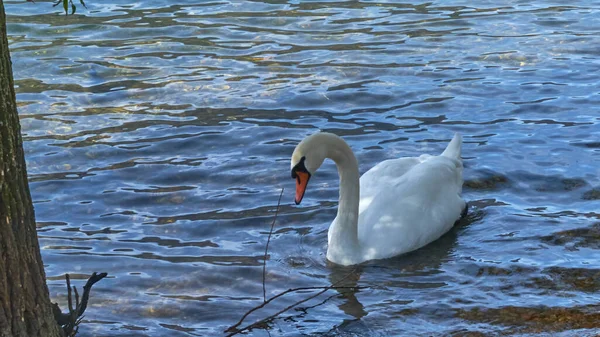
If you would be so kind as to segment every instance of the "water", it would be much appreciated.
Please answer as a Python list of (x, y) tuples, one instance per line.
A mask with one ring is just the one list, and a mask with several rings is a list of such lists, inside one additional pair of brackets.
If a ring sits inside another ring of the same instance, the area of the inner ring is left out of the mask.
[[(79, 288), (93, 271), (107, 271), (111, 276), (96, 285), (80, 336), (215, 336), (236, 322), (247, 310), (262, 303), (262, 264), (265, 245), (281, 189), (285, 189), (269, 251), (266, 284), (268, 298), (290, 288), (336, 284), (368, 288), (328, 291), (250, 332), (254, 336), (406, 336), (449, 335), (458, 336), (521, 335), (584, 336), (600, 333), (600, 227), (598, 218), (600, 138), (600, 3), (596, 1), (493, 1), (439, 1), (426, 3), (358, 1), (186, 1), (179, 5), (164, 0), (88, 2), (89, 11), (80, 6), (75, 16), (64, 17), (48, 2), (7, 1), (8, 27), (29, 173), (43, 255), (52, 298), (65, 307), (64, 273), (70, 273)], [(354, 269), (334, 267), (325, 261), (327, 227), (336, 213), (338, 181), (334, 165), (325, 165), (311, 181), (311, 186), (300, 208), (292, 205), (294, 182), (289, 175), (289, 157), (298, 141), (319, 129), (342, 135), (356, 152), (362, 173), (382, 159), (441, 152), (455, 131), (464, 134), (465, 197), (470, 203), (469, 216), (441, 239), (414, 253), (388, 260), (371, 262)], [(249, 325), (317, 292), (308, 291), (286, 295), (244, 320)]]

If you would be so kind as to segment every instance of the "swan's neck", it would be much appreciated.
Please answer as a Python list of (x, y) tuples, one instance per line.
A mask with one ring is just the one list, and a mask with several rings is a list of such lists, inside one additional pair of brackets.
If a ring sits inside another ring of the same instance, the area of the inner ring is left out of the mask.
[(341, 141), (333, 143), (328, 152), (327, 156), (335, 162), (337, 166), (340, 179), (339, 200), (337, 215), (335, 220), (329, 228), (329, 236), (328, 259), (334, 262), (344, 264), (342, 260), (355, 259), (360, 251), (358, 236), (358, 218), (360, 187), (358, 163), (352, 151), (345, 142)]

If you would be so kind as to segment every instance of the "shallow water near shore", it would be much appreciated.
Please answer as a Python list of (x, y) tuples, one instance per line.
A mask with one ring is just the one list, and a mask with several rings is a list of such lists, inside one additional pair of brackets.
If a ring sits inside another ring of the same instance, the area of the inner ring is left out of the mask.
[[(217, 336), (263, 300), (262, 275), (263, 254), (281, 190), (285, 188), (269, 249), (266, 278), (267, 298), (294, 287), (339, 285), (365, 288), (329, 290), (251, 331), (251, 336), (492, 336), (497, 335), (584, 336), (600, 334), (600, 177), (600, 3), (591, 1), (490, 2), (442, 1), (415, 4), (402, 1), (186, 1), (176, 5), (163, 0), (91, 2), (67, 18), (48, 2), (5, 1), (8, 29), (31, 189), (51, 297), (66, 307), (65, 272), (79, 288), (94, 270), (111, 275), (96, 285), (79, 336)], [(295, 206), (289, 159), (296, 143), (318, 129), (342, 135), (356, 153), (362, 173), (384, 159), (440, 153), (456, 131), (464, 135), (464, 196), (469, 204), (469, 215), (435, 243), (403, 256), (346, 269), (326, 262), (327, 229), (337, 210), (338, 177), (333, 163), (325, 164), (314, 177), (301, 206)], [(245, 319), (243, 326), (273, 314), (317, 291), (290, 293)]]

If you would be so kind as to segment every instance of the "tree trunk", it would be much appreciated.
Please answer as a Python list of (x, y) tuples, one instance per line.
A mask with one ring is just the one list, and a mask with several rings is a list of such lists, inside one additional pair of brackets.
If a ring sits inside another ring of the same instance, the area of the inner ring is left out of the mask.
[(28, 184), (17, 109), (6, 28), (6, 19), (3, 1), (0, 0), (0, 337), (58, 337), (62, 335), (61, 329), (54, 320), (38, 241), (33, 207)]

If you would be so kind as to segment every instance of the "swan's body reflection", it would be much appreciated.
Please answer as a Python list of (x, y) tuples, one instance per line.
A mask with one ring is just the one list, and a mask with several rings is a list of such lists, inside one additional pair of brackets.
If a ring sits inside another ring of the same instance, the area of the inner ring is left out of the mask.
[[(368, 292), (373, 291), (389, 292), (390, 301), (409, 304), (413, 302), (412, 298), (403, 297), (400, 290), (405, 289), (411, 290), (445, 286), (444, 282), (434, 283), (423, 283), (411, 281), (411, 276), (422, 278), (440, 274), (442, 265), (450, 259), (458, 240), (459, 234), (475, 219), (476, 213), (472, 213), (458, 221), (450, 231), (436, 241), (420, 249), (401, 256), (388, 259), (371, 261), (357, 266), (346, 267), (327, 262), (327, 266), (329, 273), (328, 278), (331, 284), (351, 288), (335, 289), (340, 294), (336, 297), (341, 300), (337, 306), (340, 310), (350, 317), (342, 321), (335, 329), (336, 335), (350, 329), (354, 335), (357, 331), (363, 334), (368, 334), (371, 329), (363, 318), (369, 315), (369, 311), (359, 299), (362, 292), (368, 298)], [(365, 286), (369, 288), (360, 290), (358, 286)]]

